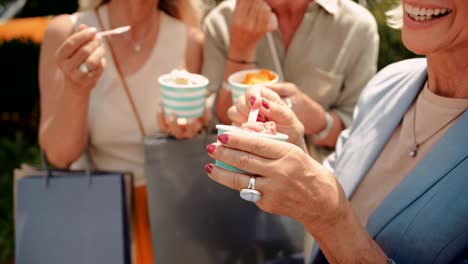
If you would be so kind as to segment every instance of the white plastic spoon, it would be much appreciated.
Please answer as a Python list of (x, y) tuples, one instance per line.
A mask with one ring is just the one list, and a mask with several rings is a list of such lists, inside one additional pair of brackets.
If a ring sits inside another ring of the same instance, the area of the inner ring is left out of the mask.
[(128, 26), (124, 26), (116, 28), (109, 30), (99, 32), (96, 34), (98, 38), (99, 37), (103, 37), (117, 34), (121, 34), (126, 32), (130, 30), (131, 28), (131, 26), (127, 25)]

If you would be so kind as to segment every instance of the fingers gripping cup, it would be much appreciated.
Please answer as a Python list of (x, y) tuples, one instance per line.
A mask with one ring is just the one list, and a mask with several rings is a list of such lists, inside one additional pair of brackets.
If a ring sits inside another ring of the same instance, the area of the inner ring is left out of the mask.
[(205, 98), (209, 81), (206, 77), (198, 74), (194, 74), (183, 71), (174, 70), (171, 73), (160, 76), (158, 80), (161, 88), (164, 111), (164, 115), (169, 116), (174, 114), (179, 118), (197, 118), (203, 115), (205, 107)]
[[(261, 132), (256, 132), (243, 129), (239, 127), (226, 125), (216, 125), (217, 130), (217, 134), (218, 136), (226, 132), (232, 132), (239, 133), (244, 135), (248, 135), (254, 137), (261, 137), (273, 139), (281, 141), (287, 141), (289, 137), (287, 135), (279, 133), (274, 134), (270, 134)], [(249, 174), (247, 172), (226, 164), (216, 159), (215, 164), (218, 166), (225, 169), (233, 171), (242, 173), (246, 173)]]
[(232, 100), (233, 104), (237, 104), (236, 103), (237, 98), (245, 93), (247, 89), (252, 86), (257, 84), (266, 85), (274, 84), (278, 82), (279, 78), (277, 74), (269, 70), (263, 69), (251, 69), (247, 70), (240, 71), (232, 74), (228, 77), (228, 82), (232, 95)]

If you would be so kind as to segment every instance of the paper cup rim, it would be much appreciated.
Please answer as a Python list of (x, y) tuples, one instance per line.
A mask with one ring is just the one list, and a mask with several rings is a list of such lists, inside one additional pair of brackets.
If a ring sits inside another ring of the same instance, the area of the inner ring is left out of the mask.
[(285, 141), (289, 139), (289, 136), (285, 134), (279, 133), (275, 134), (275, 135), (264, 133), (257, 132), (244, 130), (237, 126), (225, 125), (218, 124), (216, 127), (218, 130), (222, 130), (232, 132), (238, 132), (242, 134), (248, 135), (265, 137), (267, 138), (279, 140), (283, 140)]
[(201, 80), (201, 82), (197, 84), (181, 84), (169, 83), (163, 79), (165, 79), (172, 76), (171, 75), (170, 73), (162, 75), (158, 78), (158, 82), (162, 85), (169, 86), (167, 87), (182, 88), (198, 88), (206, 86), (209, 84), (209, 79), (202, 75), (201, 74), (189, 73), (189, 75), (194, 76), (196, 77), (194, 78)]
[(262, 69), (257, 68), (255, 69), (250, 69), (238, 71), (234, 73), (231, 74), (228, 78), (228, 82), (230, 85), (234, 85), (239, 87), (243, 87), (247, 88), (256, 85), (267, 85), (276, 83), (279, 81), (279, 77), (277, 73), (271, 70), (267, 69), (267, 70), (275, 75), (275, 77), (274, 79), (267, 82), (256, 84), (243, 84), (235, 81), (232, 79), (240, 75), (252, 72), (256, 72), (262, 70)]

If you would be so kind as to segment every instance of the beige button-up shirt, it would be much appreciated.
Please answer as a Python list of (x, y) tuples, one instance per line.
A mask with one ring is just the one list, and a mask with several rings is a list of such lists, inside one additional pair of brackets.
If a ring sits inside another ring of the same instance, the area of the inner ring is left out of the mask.
[[(317, 0), (311, 2), (287, 50), (286, 51), (281, 38), (281, 34), (278, 30), (273, 33), (274, 42), (284, 74), (284, 79), (297, 85), (303, 92), (322, 105), (325, 109), (336, 112), (347, 128), (352, 120), (352, 113), (360, 93), (368, 81), (376, 72), (379, 39), (375, 19), (366, 9), (350, 0)], [(202, 74), (210, 79), (210, 90), (215, 93), (222, 85), (225, 64), (230, 41), (229, 32), (230, 19), (235, 6), (235, 1), (225, 1), (218, 5), (206, 18), (203, 27), (205, 34), (204, 63)], [(262, 38), (257, 47), (256, 67), (275, 70), (274, 63), (266, 38)], [(320, 160), (326, 153), (318, 154), (319, 149), (310, 145), (309, 149), (312, 156)]]

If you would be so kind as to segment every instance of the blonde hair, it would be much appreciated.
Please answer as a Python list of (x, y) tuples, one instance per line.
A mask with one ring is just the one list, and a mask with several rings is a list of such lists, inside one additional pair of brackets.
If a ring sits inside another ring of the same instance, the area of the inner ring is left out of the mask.
[(392, 9), (386, 12), (385, 14), (387, 18), (387, 23), (389, 27), (396, 29), (401, 29), (401, 28), (403, 24), (403, 8), (401, 2), (399, 5)]
[[(212, 0), (159, 0), (158, 9), (163, 11), (169, 15), (180, 20), (190, 26), (200, 27), (201, 23), (201, 19), (205, 13), (211, 5)], [(110, 2), (110, 0), (79, 0), (79, 10), (87, 10), (94, 9), (106, 3)]]

